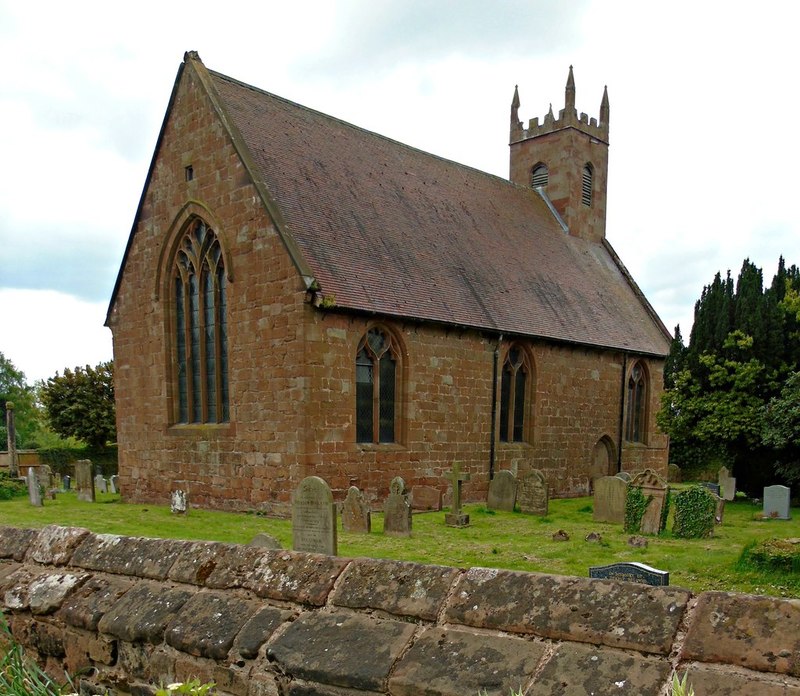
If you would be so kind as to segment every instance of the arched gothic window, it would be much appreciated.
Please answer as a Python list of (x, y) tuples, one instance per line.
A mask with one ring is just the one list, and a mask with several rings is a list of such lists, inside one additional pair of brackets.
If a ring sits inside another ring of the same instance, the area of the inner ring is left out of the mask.
[(647, 381), (645, 369), (641, 363), (637, 362), (633, 366), (628, 380), (627, 393), (627, 403), (626, 440), (632, 442), (644, 442), (645, 438), (647, 395)]
[(356, 440), (361, 443), (390, 443), (397, 441), (397, 407), (399, 367), (399, 351), (395, 341), (389, 333), (379, 328), (373, 328), (368, 331), (359, 344), (356, 356)]
[(190, 224), (176, 254), (173, 273), (175, 320), (174, 362), (177, 393), (175, 408), (175, 420), (179, 423), (217, 423), (229, 421), (226, 277), (220, 243), (214, 232), (199, 218)]
[(531, 186), (535, 188), (548, 185), (549, 175), (548, 167), (543, 163), (539, 163), (532, 168), (531, 173)]
[(583, 166), (582, 187), (582, 204), (588, 207), (592, 206), (593, 182), (593, 169), (592, 164), (588, 163)]
[(508, 352), (504, 362), (501, 377), (500, 402), (500, 442), (520, 442), (525, 440), (525, 428), (526, 405), (531, 379), (530, 369), (525, 353), (520, 347), (512, 345)]

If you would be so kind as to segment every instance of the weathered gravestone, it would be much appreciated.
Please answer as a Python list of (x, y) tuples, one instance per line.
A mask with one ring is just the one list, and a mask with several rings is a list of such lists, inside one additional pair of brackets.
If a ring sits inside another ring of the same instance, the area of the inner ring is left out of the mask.
[(682, 482), (682, 470), (678, 465), (674, 464), (668, 464), (668, 475), (667, 480), (670, 484), (671, 482), (678, 483)]
[(186, 491), (180, 490), (176, 490), (171, 493), (171, 513), (176, 514), (186, 514), (187, 510), (187, 495)]
[(109, 480), (109, 493), (115, 494), (119, 493), (119, 475), (112, 475)]
[(624, 524), (625, 514), (625, 505), (628, 482), (616, 476), (606, 476), (595, 480), (593, 504), (593, 520), (601, 522), (608, 522), (618, 524)]
[(249, 546), (275, 550), (281, 549), (282, 547), (280, 542), (273, 536), (263, 532), (256, 534), (249, 544)]
[(656, 473), (650, 469), (646, 469), (632, 478), (629, 487), (639, 489), (647, 502), (641, 522), (639, 531), (644, 534), (658, 535), (664, 527), (663, 513), (665, 509), (668, 488), (666, 482)]
[(292, 496), (292, 522), (293, 550), (331, 555), (337, 555), (337, 536), (336, 509), (330, 487), (321, 477), (309, 476), (302, 481)]
[(369, 506), (365, 500), (362, 492), (355, 486), (350, 486), (346, 497), (342, 507), (342, 527), (345, 532), (354, 533), (370, 533), (371, 529), (371, 515)]
[(619, 580), (654, 586), (669, 586), (669, 572), (657, 569), (642, 563), (634, 562), (621, 562), (604, 566), (592, 566), (589, 570), (589, 578)]
[(34, 506), (43, 506), (42, 493), (42, 488), (35, 467), (32, 466), (28, 468), (26, 478), (30, 503)]
[(411, 506), (414, 510), (431, 511), (440, 511), (442, 508), (442, 494), (439, 488), (432, 486), (414, 486), (410, 494), (410, 502)]
[(412, 512), (405, 483), (401, 476), (393, 479), (390, 484), (390, 492), (385, 502), (384, 509), (384, 534), (399, 536), (410, 536), (412, 527)]
[(68, 491), (71, 489), (71, 478), (69, 475), (66, 475), (62, 476), (62, 486), (63, 490)]
[(92, 475), (92, 465), (90, 460), (78, 460), (75, 464), (75, 485), (77, 492), (77, 499), (86, 502), (95, 502), (95, 496), (94, 481)]
[(724, 466), (719, 469), (718, 476), (718, 483), (721, 490), (721, 496), (727, 501), (732, 501), (735, 499), (736, 487), (736, 478), (731, 476), (728, 469)]
[(520, 479), (517, 489), (517, 503), (521, 512), (528, 514), (544, 516), (548, 515), (549, 497), (548, 484), (542, 472), (538, 470), (533, 470)]
[(102, 493), (107, 493), (108, 491), (107, 482), (105, 478), (100, 474), (95, 476), (94, 482), (95, 490)]
[(715, 524), (719, 525), (723, 523), (724, 516), (725, 500), (724, 498), (715, 495), (714, 497), (716, 506), (715, 511)]
[(460, 471), (460, 463), (454, 462), (452, 471), (449, 474), (452, 481), (452, 499), (451, 512), (446, 514), (445, 519), (446, 526), (457, 527), (465, 527), (469, 525), (469, 515), (464, 513), (461, 508), (462, 490), (462, 483), (471, 479), (470, 473)]
[(615, 475), (619, 478), (625, 481), (626, 483), (631, 481), (632, 477), (630, 473), (626, 471), (620, 471)]
[(517, 490), (517, 483), (516, 478), (512, 472), (508, 470), (501, 470), (496, 472), (489, 484), (487, 503), (487, 508), (493, 510), (497, 510), (513, 512), (515, 506)]
[(790, 520), (790, 488), (780, 485), (774, 485), (763, 488), (763, 515), (765, 518)]

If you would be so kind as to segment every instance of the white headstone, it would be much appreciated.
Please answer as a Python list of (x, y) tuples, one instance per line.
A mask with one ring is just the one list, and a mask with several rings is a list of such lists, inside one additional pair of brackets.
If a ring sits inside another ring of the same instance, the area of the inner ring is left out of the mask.
[(786, 520), (790, 519), (790, 488), (780, 485), (775, 485), (763, 488), (763, 514), (764, 518), (781, 519)]

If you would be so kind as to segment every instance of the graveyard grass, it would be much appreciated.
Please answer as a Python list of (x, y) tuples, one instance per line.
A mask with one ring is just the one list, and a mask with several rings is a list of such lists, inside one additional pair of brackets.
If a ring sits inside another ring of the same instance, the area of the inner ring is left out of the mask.
[[(396, 537), (383, 535), (383, 514), (372, 513), (372, 534), (343, 533), (339, 519), (338, 544), (339, 556), (383, 558), (462, 567), (480, 566), (587, 577), (589, 566), (636, 561), (670, 572), (670, 585), (698, 591), (731, 591), (785, 597), (800, 597), (800, 573), (761, 570), (740, 562), (743, 549), (760, 540), (800, 538), (800, 510), (795, 509), (792, 520), (760, 519), (762, 507), (744, 499), (726, 503), (723, 525), (715, 527), (712, 538), (683, 539), (672, 536), (672, 510), (666, 531), (657, 537), (648, 535), (648, 548), (633, 548), (627, 543), (630, 536), (618, 525), (592, 521), (592, 498), (551, 499), (547, 517), (487, 510), (484, 505), (466, 504), (463, 509), (470, 517), (470, 526), (462, 529), (444, 526), (445, 511), (414, 514), (412, 537)], [(118, 495), (98, 493), (96, 503), (78, 502), (74, 493), (65, 493), (35, 509), (24, 496), (0, 502), (0, 524), (23, 527), (40, 527), (50, 524), (84, 527), (99, 533), (195, 540), (210, 540), (246, 544), (260, 531), (276, 537), (284, 548), (292, 548), (291, 521), (268, 518), (255, 513), (230, 513), (192, 508), (186, 515), (172, 515), (168, 505), (137, 505), (122, 503)], [(563, 529), (570, 537), (569, 541), (553, 541), (552, 534)], [(602, 535), (599, 543), (584, 540), (592, 531)]]

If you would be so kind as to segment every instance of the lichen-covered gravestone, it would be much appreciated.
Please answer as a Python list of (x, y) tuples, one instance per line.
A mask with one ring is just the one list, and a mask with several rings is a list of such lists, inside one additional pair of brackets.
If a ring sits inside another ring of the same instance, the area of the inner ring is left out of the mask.
[(92, 465), (90, 460), (86, 459), (84, 460), (78, 460), (75, 464), (75, 487), (77, 491), (77, 499), (86, 502), (95, 502), (95, 496), (94, 481), (92, 475)]
[(337, 555), (337, 536), (336, 509), (330, 487), (321, 477), (309, 476), (302, 481), (292, 496), (292, 522), (293, 550), (331, 555)]
[(342, 508), (342, 527), (345, 532), (354, 533), (370, 533), (371, 529), (371, 515), (369, 507), (362, 492), (355, 486), (350, 486)]
[(186, 514), (187, 510), (187, 493), (182, 490), (176, 490), (171, 493), (171, 512), (174, 514)]
[(509, 470), (497, 471), (489, 484), (487, 503), (487, 508), (493, 510), (497, 510), (513, 512), (515, 506), (517, 490), (517, 483), (515, 475)]
[(665, 524), (664, 513), (666, 509), (668, 489), (666, 482), (656, 473), (652, 469), (647, 469), (634, 476), (629, 485), (629, 495), (631, 489), (638, 489), (647, 503), (642, 517), (639, 531), (644, 534), (658, 535), (663, 529)]
[(625, 517), (625, 502), (628, 483), (617, 476), (607, 476), (595, 479), (594, 486), (593, 511), (593, 520), (600, 522), (608, 522), (623, 525)]
[(790, 519), (790, 488), (780, 485), (774, 485), (763, 488), (763, 516), (766, 518), (787, 520)]
[(548, 515), (549, 505), (549, 492), (548, 485), (543, 473), (538, 470), (533, 470), (520, 479), (517, 489), (517, 503), (521, 512), (528, 514), (544, 516)]
[(398, 476), (394, 478), (390, 484), (390, 492), (384, 506), (384, 533), (396, 536), (410, 536), (412, 527), (412, 512), (404, 479)]

